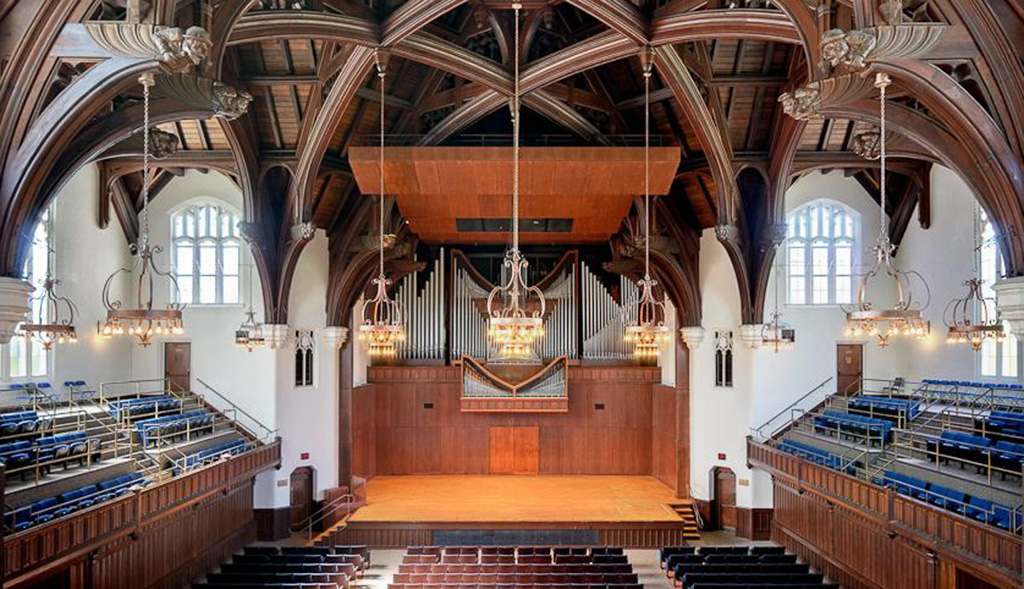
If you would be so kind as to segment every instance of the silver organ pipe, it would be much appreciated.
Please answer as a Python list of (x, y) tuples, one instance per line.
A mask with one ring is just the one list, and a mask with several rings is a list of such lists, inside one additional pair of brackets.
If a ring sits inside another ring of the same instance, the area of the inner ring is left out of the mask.
[(442, 248), (430, 271), (429, 277), (422, 290), (417, 289), (419, 272), (414, 272), (406, 276), (400, 281), (396, 293), (397, 300), (401, 303), (406, 314), (407, 328), (407, 337), (396, 348), (397, 356), (402, 359), (443, 359), (445, 346), (443, 285), (445, 280), (445, 253)]
[(632, 350), (625, 340), (625, 324), (630, 318), (624, 314), (632, 311), (639, 296), (639, 289), (632, 281), (620, 276), (620, 303), (616, 302), (597, 276), (581, 261), (581, 289), (583, 293), (581, 314), (584, 319), (583, 337), (584, 341), (583, 357), (587, 359), (610, 360), (623, 360), (632, 358)]
[(464, 355), (476, 358), (485, 358), (490, 356), (486, 339), (487, 322), (476, 302), (480, 300), (486, 300), (488, 293), (473, 280), (464, 268), (456, 268), (455, 275), (452, 302), (452, 359), (458, 359)]
[(545, 322), (545, 335), (541, 343), (540, 349), (542, 359), (549, 360), (564, 355), (571, 357), (576, 357), (576, 299), (575, 274), (573, 265), (568, 265), (561, 275), (544, 293), (545, 298), (552, 304), (553, 308)]

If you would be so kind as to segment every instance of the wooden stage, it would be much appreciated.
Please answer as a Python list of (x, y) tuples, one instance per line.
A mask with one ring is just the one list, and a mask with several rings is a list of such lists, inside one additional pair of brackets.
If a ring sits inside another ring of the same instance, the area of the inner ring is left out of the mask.
[(413, 476), (381, 476), (370, 480), (366, 485), (367, 504), (352, 516), (343, 536), (345, 541), (381, 547), (401, 547), (418, 544), (485, 544), (489, 543), (596, 544), (636, 547), (656, 547), (694, 537), (695, 530), (687, 513), (690, 502), (675, 498), (672, 490), (653, 477), (644, 476), (550, 475), (531, 476), (445, 475), (417, 475)]

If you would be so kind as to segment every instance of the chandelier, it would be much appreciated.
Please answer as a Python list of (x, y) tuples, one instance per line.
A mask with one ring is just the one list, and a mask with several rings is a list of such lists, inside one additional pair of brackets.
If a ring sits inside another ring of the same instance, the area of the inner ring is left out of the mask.
[(386, 276), (384, 268), (384, 252), (385, 248), (384, 227), (385, 216), (384, 167), (384, 148), (385, 142), (384, 111), (385, 97), (384, 90), (386, 73), (384, 64), (378, 54), (376, 64), (378, 72), (380, 92), (380, 147), (379, 212), (380, 233), (379, 238), (379, 272), (377, 277), (371, 280), (371, 284), (376, 286), (376, 294), (372, 299), (365, 301), (361, 309), (362, 322), (359, 328), (358, 338), (368, 347), (368, 352), (371, 357), (390, 357), (395, 355), (397, 343), (405, 339), (402, 309), (398, 301), (390, 298), (386, 288), (392, 283)]
[[(886, 182), (887, 161), (886, 140), (886, 88), (892, 83), (886, 73), (878, 73), (874, 84), (880, 91), (880, 218), (880, 232), (873, 250), (876, 257), (874, 265), (862, 278), (858, 287), (856, 304), (846, 312), (848, 337), (864, 334), (877, 337), (880, 347), (887, 347), (892, 336), (923, 338), (930, 334), (930, 324), (922, 318), (922, 310), (928, 306), (930, 291), (922, 276), (917, 271), (902, 271), (895, 268), (891, 259), (894, 248), (889, 238), (888, 229)], [(887, 277), (893, 286), (897, 296), (897, 302), (889, 308), (877, 307), (867, 299), (868, 286), (876, 276)], [(914, 297), (911, 282), (915, 277), (925, 287), (926, 297), (923, 304), (917, 302)]]
[[(519, 250), (519, 155), (520, 127), (519, 62), (520, 58), (519, 29), (521, 4), (515, 1), (512, 5), (515, 15), (514, 89), (511, 105), (513, 128), (512, 247), (505, 255), (503, 266), (509, 272), (489, 294), (487, 301), (487, 311), (489, 319), (488, 336), (498, 350), (498, 357), (505, 361), (524, 361), (532, 359), (534, 342), (543, 335), (543, 316), (545, 309), (544, 295), (538, 287), (527, 285), (528, 263)], [(531, 293), (535, 295), (536, 302), (532, 304)]]
[(625, 331), (625, 340), (633, 345), (633, 354), (635, 358), (647, 360), (659, 357), (661, 346), (668, 340), (669, 328), (664, 324), (665, 312), (665, 302), (654, 296), (654, 288), (657, 284), (650, 274), (650, 186), (649, 138), (651, 61), (645, 51), (643, 62), (643, 72), (645, 88), (645, 184), (644, 219), (644, 237), (645, 271), (644, 276), (639, 282), (641, 295), (634, 307), (635, 317), (631, 316)]
[[(945, 310), (944, 321), (948, 329), (946, 343), (951, 344), (971, 344), (974, 351), (980, 351), (984, 341), (989, 340), (1000, 342), (1004, 341), (1005, 337), (1003, 326), (998, 320), (995, 313), (989, 311), (989, 300), (982, 295), (981, 288), (982, 282), (975, 277), (964, 282), (968, 289), (966, 296), (951, 301)], [(971, 319), (971, 306), (976, 309), (977, 323)]]
[[(43, 291), (35, 300), (33, 307), (46, 312), (47, 323), (35, 323), (28, 321), (22, 324), (19, 331), (28, 339), (33, 339), (40, 343), (45, 350), (50, 350), (54, 344), (77, 343), (78, 339), (74, 324), (78, 309), (70, 299), (56, 294), (55, 288), (61, 281), (52, 278), (48, 268), (46, 277), (42, 285)], [(62, 310), (67, 311), (67, 317), (62, 317)]]
[[(185, 305), (180, 302), (180, 290), (173, 274), (158, 269), (153, 257), (163, 251), (162, 247), (150, 244), (148, 206), (151, 174), (149, 166), (150, 152), (149, 136), (150, 132), (150, 91), (155, 82), (152, 72), (147, 72), (138, 77), (143, 89), (144, 118), (143, 129), (142, 231), (138, 243), (130, 246), (131, 255), (136, 256), (133, 267), (116, 269), (106, 280), (102, 293), (103, 303), (106, 310), (106, 319), (100, 331), (103, 336), (128, 334), (137, 338), (141, 346), (148, 347), (152, 342), (153, 337), (164, 335), (179, 335), (184, 333), (182, 311)], [(120, 274), (131, 276), (138, 272), (135, 284), (135, 306), (127, 308), (110, 292)], [(174, 288), (173, 300), (163, 308), (154, 308), (154, 283), (161, 278), (166, 278)]]
[(245, 348), (249, 353), (256, 349), (262, 348), (268, 343), (262, 333), (262, 325), (255, 320), (255, 312), (252, 305), (252, 275), (256, 269), (251, 269), (249, 276), (249, 305), (245, 314), (246, 318), (235, 331), (235, 345), (240, 348)]
[(795, 330), (782, 320), (782, 315), (779, 309), (779, 285), (782, 279), (778, 266), (776, 270), (774, 311), (770, 322), (762, 326), (761, 335), (761, 346), (770, 349), (776, 354), (780, 351), (791, 349), (794, 345), (795, 335)]

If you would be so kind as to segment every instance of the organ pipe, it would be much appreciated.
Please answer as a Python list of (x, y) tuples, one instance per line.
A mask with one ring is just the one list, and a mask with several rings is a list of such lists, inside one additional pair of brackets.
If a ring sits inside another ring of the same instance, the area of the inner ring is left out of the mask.
[(419, 272), (414, 272), (404, 277), (399, 283), (396, 296), (407, 313), (408, 327), (406, 340), (399, 345), (396, 352), (400, 359), (421, 359), (444, 360), (445, 340), (443, 287), (446, 272), (443, 247), (429, 271), (427, 280), (422, 289), (418, 288)]

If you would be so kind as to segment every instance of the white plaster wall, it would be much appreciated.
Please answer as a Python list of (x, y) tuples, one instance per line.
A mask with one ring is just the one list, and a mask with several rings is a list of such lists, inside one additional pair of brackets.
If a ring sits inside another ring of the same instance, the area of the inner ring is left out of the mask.
[(932, 302), (923, 314), (932, 324), (932, 332), (928, 339), (905, 348), (904, 368), (903, 373), (908, 379), (943, 378), (994, 381), (991, 377), (980, 378), (979, 353), (975, 353), (971, 347), (962, 345), (951, 346), (945, 343), (946, 328), (943, 322), (945, 307), (953, 297), (963, 297), (966, 293), (965, 280), (976, 275), (974, 226), (976, 199), (966, 183), (953, 171), (944, 167), (934, 166), (931, 173), (931, 228), (922, 230), (915, 215), (903, 240), (898, 259), (902, 265), (919, 270), (924, 276), (932, 289)]
[[(695, 498), (710, 499), (710, 472), (713, 467), (729, 467), (739, 479), (748, 480), (748, 486), (737, 486), (737, 505), (749, 506), (753, 503), (750, 482), (751, 472), (746, 466), (746, 436), (749, 428), (751, 405), (751, 351), (745, 348), (739, 338), (738, 328), (741, 322), (739, 293), (732, 265), (724, 248), (718, 241), (713, 229), (707, 229), (702, 236), (700, 255), (700, 279), (703, 325), (708, 332), (705, 341), (690, 354), (691, 370), (690, 392), (691, 412), (691, 488)], [(734, 387), (729, 388), (715, 387), (714, 355), (716, 331), (732, 331), (734, 335), (733, 356)], [(726, 454), (726, 460), (718, 460), (718, 453)]]
[[(290, 345), (285, 348), (286, 368), (279, 371), (277, 388), (278, 425), (282, 439), (282, 467), (278, 474), (278, 478), (286, 478), (295, 468), (308, 465), (315, 469), (315, 491), (318, 497), (326, 489), (338, 486), (338, 396), (339, 384), (337, 379), (339, 352), (327, 345), (323, 333), (326, 322), (326, 310), (329, 258), (327, 236), (319, 229), (310, 243), (306, 245), (299, 259), (292, 284), (289, 302), (289, 324), (294, 329), (314, 329), (316, 339), (314, 387), (295, 387), (291, 361), (294, 348)], [(287, 487), (275, 487), (274, 506), (287, 505), (289, 500)], [(308, 459), (300, 458), (303, 452), (310, 454)]]
[[(99, 387), (101, 383), (128, 379), (131, 375), (130, 343), (120, 339), (105, 339), (97, 336), (96, 325), (106, 316), (102, 300), (102, 290), (107, 277), (118, 268), (131, 264), (127, 240), (114, 216), (105, 230), (98, 227), (98, 167), (93, 163), (82, 168), (67, 184), (55, 201), (53, 212), (53, 243), (55, 251), (54, 272), (60, 282), (57, 293), (74, 301), (78, 311), (76, 326), (80, 342), (72, 345), (54, 346), (52, 384), (60, 389), (67, 380), (83, 380), (93, 387)], [(124, 292), (128, 279), (116, 280), (113, 293), (119, 295)]]
[[(248, 351), (233, 346), (234, 329), (244, 320), (244, 309), (250, 297), (248, 274), (251, 270), (252, 258), (247, 247), (243, 247), (241, 289), (243, 305), (189, 305), (184, 312), (185, 335), (159, 338), (148, 349), (137, 345), (132, 346), (132, 372), (135, 379), (163, 378), (163, 342), (186, 341), (191, 343), (192, 386), (194, 391), (208, 396), (208, 400), (216, 406), (223, 408), (230, 406), (228, 401), (242, 408), (269, 429), (277, 428), (274, 386), (277, 370), (275, 362), (268, 360), (269, 350)], [(165, 270), (171, 268), (170, 235), (170, 215), (187, 203), (199, 199), (210, 199), (225, 204), (241, 213), (243, 205), (241, 192), (228, 178), (218, 173), (201, 173), (190, 169), (183, 176), (173, 179), (150, 204), (151, 241), (166, 248), (159, 256), (158, 265)], [(257, 321), (263, 321), (263, 302), (258, 279), (254, 278), (251, 296)], [(170, 286), (158, 287), (155, 306), (166, 304), (170, 296)], [(219, 394), (214, 394), (200, 384), (199, 379), (211, 386)]]

